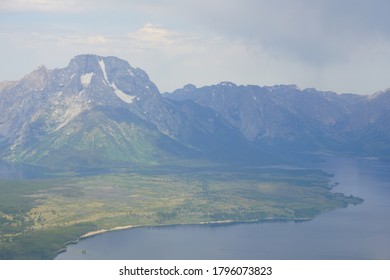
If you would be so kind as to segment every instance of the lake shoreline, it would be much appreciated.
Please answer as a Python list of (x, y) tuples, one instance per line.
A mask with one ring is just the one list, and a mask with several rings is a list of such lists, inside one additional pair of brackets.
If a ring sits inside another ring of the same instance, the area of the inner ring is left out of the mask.
[[(111, 232), (139, 228), (147, 228), (149, 227), (154, 228), (158, 227), (181, 226), (185, 226), (208, 225), (221, 225), (238, 224), (261, 223), (268, 223), (279, 222), (283, 223), (292, 222), (305, 222), (313, 220), (317, 216), (330, 211), (332, 209), (328, 209), (322, 211), (313, 217), (301, 218), (267, 218), (260, 220), (245, 220), (241, 221), (233, 220), (224, 220), (207, 222), (189, 223), (176, 223), (172, 224), (150, 225), (134, 225), (120, 226), (109, 229), (102, 229), (85, 233), (75, 240), (64, 242), (65, 247), (57, 251), (55, 259), (57, 258), (59, 254), (64, 253), (67, 251), (66, 245), (77, 244), (82, 240), (100, 235)], [(359, 204), (363, 203), (364, 199), (361, 203), (357, 203)]]
[(261, 223), (284, 222), (303, 222), (312, 220), (314, 218), (293, 218), (289, 219), (271, 218), (260, 220), (248, 220), (244, 221), (230, 220), (225, 220), (208, 222), (188, 223), (165, 224), (159, 225), (134, 225), (120, 226), (109, 229), (102, 229), (85, 233), (75, 240), (68, 241), (64, 243), (65, 247), (60, 249), (61, 250), (56, 251), (56, 256), (54, 260), (62, 253), (65, 253), (67, 250), (66, 246), (73, 244), (77, 244), (82, 240), (100, 235), (111, 232), (139, 228), (145, 228), (150, 227), (154, 228), (158, 227), (181, 226), (185, 226), (208, 225), (223, 225), (236, 224), (257, 223)]

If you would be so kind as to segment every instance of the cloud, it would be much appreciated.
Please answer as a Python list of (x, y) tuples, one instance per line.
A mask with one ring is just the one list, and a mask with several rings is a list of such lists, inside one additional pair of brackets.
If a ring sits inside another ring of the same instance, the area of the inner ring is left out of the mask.
[(234, 40), (240, 40), (255, 47), (257, 45), (286, 55), (317, 67), (324, 67), (329, 63), (343, 59), (348, 55), (350, 49), (367, 40), (390, 39), (390, 18), (387, 14), (390, 9), (390, 2), (385, 0), (375, 0), (371, 1), (359, 0), (318, 0), (314, 1), (302, 0), (289, 1), (285, 0), (243, 0), (239, 1), (229, 0), (208, 1), (207, 5), (202, 1), (195, 2), (169, 1), (171, 11), (163, 11), (174, 18), (204, 33), (213, 33)]
[(139, 11), (143, 13), (150, 11), (151, 12), (155, 12), (161, 9), (164, 5), (153, 0), (145, 0), (141, 1), (135, 0), (112, 0), (108, 1), (104, 0), (0, 0), (0, 12), (33, 12), (44, 13), (48, 12), (69, 13), (77, 13), (85, 11), (104, 12), (114, 12), (120, 14), (121, 12), (125, 12), (135, 10)]
[(150, 23), (146, 23), (143, 27), (135, 32), (130, 33), (129, 38), (140, 42), (145, 43), (151, 44), (156, 46), (161, 45), (172, 45), (175, 40), (179, 37), (179, 33), (171, 30), (166, 29), (161, 26)]
[(80, 1), (74, 0), (2, 0), (0, 3), (0, 11), (5, 12), (79, 12), (85, 9), (89, 3), (90, 5), (92, 1), (78, 0)]

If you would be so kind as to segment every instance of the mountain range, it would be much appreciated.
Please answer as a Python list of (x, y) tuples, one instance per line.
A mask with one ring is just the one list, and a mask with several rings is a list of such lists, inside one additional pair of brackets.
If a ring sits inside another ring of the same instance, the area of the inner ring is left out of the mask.
[(390, 90), (369, 95), (339, 94), (308, 89), (301, 90), (295, 85), (258, 86), (254, 85), (239, 86), (229, 82), (198, 88), (190, 84), (171, 93), (161, 93), (145, 72), (116, 57), (105, 57), (94, 55), (79, 55), (72, 59), (67, 67), (51, 70), (42, 65), (18, 81), (0, 83), (0, 156), (3, 161), (58, 168), (148, 165), (196, 160), (237, 163), (273, 163), (302, 154), (327, 152), (386, 158), (390, 157), (390, 94)]

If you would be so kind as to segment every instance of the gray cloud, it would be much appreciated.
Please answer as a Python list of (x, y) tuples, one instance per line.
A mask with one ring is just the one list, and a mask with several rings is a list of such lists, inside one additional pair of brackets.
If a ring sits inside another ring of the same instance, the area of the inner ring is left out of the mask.
[(271, 1), (259, 0), (243, 0), (241, 1), (214, 1), (204, 9), (204, 2), (195, 2), (191, 5), (178, 4), (173, 12), (190, 20), (192, 25), (202, 26), (219, 34), (242, 40), (251, 44), (260, 44), (264, 47), (294, 55), (301, 59), (322, 64), (332, 59), (340, 59), (350, 48), (367, 40), (390, 39), (390, 18), (386, 14), (390, 9), (390, 1), (370, 1), (358, 0), (350, 1), (336, 0), (310, 1), (306, 0), (290, 1), (275, 0)]

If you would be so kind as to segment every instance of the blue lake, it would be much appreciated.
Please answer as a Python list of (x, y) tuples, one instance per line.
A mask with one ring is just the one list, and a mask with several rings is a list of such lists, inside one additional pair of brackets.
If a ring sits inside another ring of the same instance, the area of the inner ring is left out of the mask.
[(335, 175), (333, 180), (340, 183), (333, 191), (361, 197), (365, 200), (363, 204), (325, 213), (308, 222), (264, 223), (220, 225), (190, 225), (180, 226), (146, 227), (110, 232), (82, 240), (76, 244), (68, 245), (66, 252), (58, 255), (57, 259), (390, 259), (390, 164), (372, 159), (355, 159), (327, 157), (326, 161), (317, 167)]

